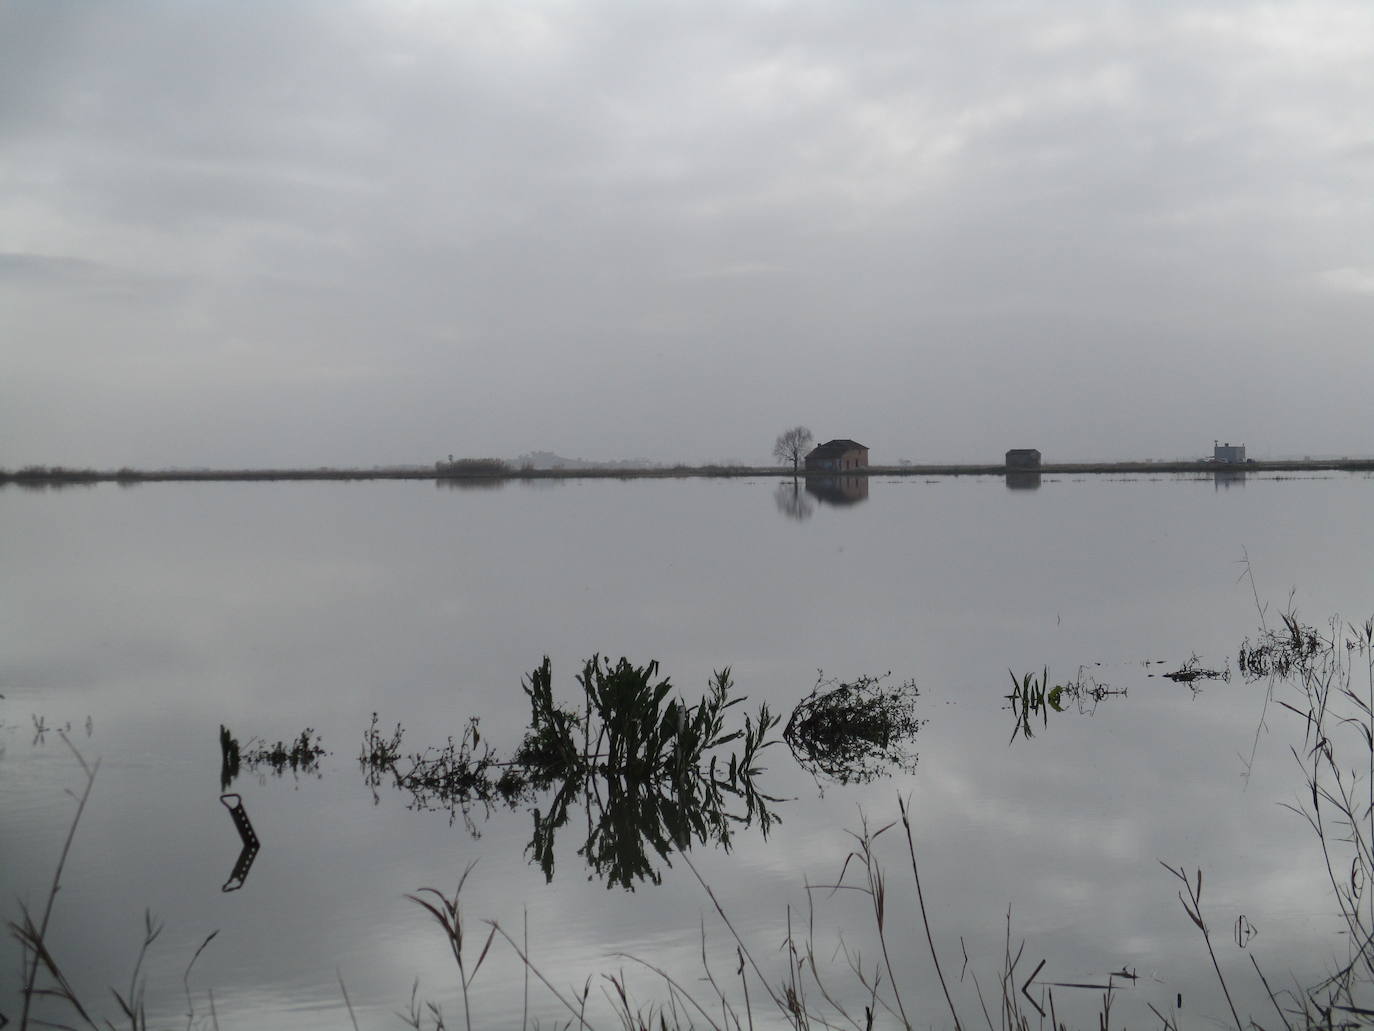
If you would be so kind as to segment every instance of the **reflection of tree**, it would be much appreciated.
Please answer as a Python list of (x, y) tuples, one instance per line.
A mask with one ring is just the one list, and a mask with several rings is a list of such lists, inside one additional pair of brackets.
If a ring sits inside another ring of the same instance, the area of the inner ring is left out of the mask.
[(802, 491), (797, 481), (793, 480), (790, 484), (785, 482), (779, 484), (774, 494), (774, 499), (779, 511), (784, 515), (795, 520), (802, 521), (810, 517), (814, 511), (814, 505), (806, 493)]

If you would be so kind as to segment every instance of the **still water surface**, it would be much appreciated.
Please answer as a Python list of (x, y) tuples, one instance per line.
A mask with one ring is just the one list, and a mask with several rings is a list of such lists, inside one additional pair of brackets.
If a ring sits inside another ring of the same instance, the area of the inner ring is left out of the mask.
[[(785, 975), (778, 944), (807, 908), (807, 887), (837, 878), (863, 819), (881, 827), (909, 800), (934, 937), (966, 1020), (977, 1013), (973, 974), (993, 992), (1008, 928), (1046, 980), (1098, 982), (1123, 967), (1139, 975), (1113, 1010), (1135, 1025), (1182, 996), (1187, 1016), (1226, 1020), (1226, 1005), (1161, 860), (1205, 871), (1204, 905), (1244, 1010), (1261, 1011), (1249, 954), (1284, 984), (1314, 979), (1343, 948), (1309, 831), (1285, 808), (1301, 789), (1287, 748), (1300, 729), (1273, 708), (1258, 735), (1266, 688), (1235, 677), (1190, 688), (1157, 676), (1191, 658), (1223, 670), (1260, 624), (1243, 554), (1272, 616), (1289, 602), (1314, 624), (1374, 613), (1374, 579), (1365, 539), (1374, 504), (1374, 478), (1346, 475), (1295, 479), (1254, 476), (1237, 483), (1185, 477), (1047, 477), (1036, 487), (987, 478), (886, 479), (801, 492), (775, 480), (558, 481), (461, 490), (420, 483), (177, 484), (0, 493), (0, 900), (41, 904), (83, 782), (55, 727), (101, 767), (65, 873), (50, 937), (77, 987), (100, 1007), (129, 978), (148, 908), (166, 925), (147, 962), (149, 1008), (159, 1026), (187, 1026), (186, 965), (208, 933), (219, 930), (188, 977), (195, 1023), (230, 1028), (350, 1026), (338, 983), (341, 975), (363, 1028), (398, 1027), (414, 982), (461, 1027), (456, 974), (436, 925), (405, 896), (427, 885), (450, 891), (473, 859), (464, 909), (479, 939), (489, 918), (528, 944), (534, 962), (565, 994), (589, 976), (624, 969), (644, 1004), (665, 998), (658, 982), (622, 952), (699, 983), (703, 927), (715, 975), (736, 987), (734, 941), (681, 857), (654, 861), (663, 882), (610, 887), (582, 861), (578, 814), (560, 834), (551, 880), (531, 860), (532, 804), (465, 814), (413, 811), (404, 792), (367, 786), (355, 759), (371, 715), (406, 728), (405, 748), (441, 745), (477, 715), (484, 739), (508, 755), (529, 719), (520, 679), (549, 655), (557, 688), (573, 701), (574, 675), (592, 653), (653, 660), (691, 700), (727, 665), (740, 692), (785, 714), (825, 675), (891, 674), (919, 687), (916, 769), (858, 786), (814, 780), (780, 743), (763, 754), (779, 824), (739, 828), (729, 851), (698, 845), (690, 856), (775, 984)], [(243, 772), (235, 782), (263, 844), (241, 890), (222, 892), (241, 844), (220, 797), (219, 725), (273, 741), (313, 727), (331, 754), (309, 775)], [(899, 827), (877, 839), (889, 876), (888, 942), (918, 1024), (944, 1024)], [(836, 941), (877, 958), (872, 918), (857, 893), (814, 893), (816, 956), (838, 998), (862, 1000)], [(1047, 668), (1058, 683), (1083, 675), (1122, 693), (1057, 714), (1014, 742), (1009, 678)], [(510, 948), (497, 945), (471, 988), (475, 1026), (521, 1026), (525, 973)], [(0, 945), (0, 1015), (18, 1015), (17, 950)], [(1062, 991), (1060, 1017), (1091, 1024), (1096, 993)], [(546, 1026), (567, 1013), (534, 981), (528, 1011)], [(1227, 930), (1242, 916), (1260, 933), (1241, 951)], [(592, 980), (590, 1011), (603, 1013), (602, 981)], [(773, 1018), (751, 990), (760, 1027)]]

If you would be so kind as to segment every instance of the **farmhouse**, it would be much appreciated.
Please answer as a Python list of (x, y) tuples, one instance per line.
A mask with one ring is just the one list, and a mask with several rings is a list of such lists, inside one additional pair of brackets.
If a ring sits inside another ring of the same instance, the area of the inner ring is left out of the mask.
[(805, 467), (806, 471), (834, 472), (869, 467), (869, 448), (851, 439), (833, 439), (818, 446), (805, 456)]

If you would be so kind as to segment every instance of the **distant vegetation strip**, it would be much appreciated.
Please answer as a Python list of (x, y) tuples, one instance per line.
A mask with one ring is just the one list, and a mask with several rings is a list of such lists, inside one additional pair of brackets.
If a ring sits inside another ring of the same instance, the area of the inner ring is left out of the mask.
[[(115, 470), (29, 465), (15, 471), (0, 469), (0, 483), (37, 486), (111, 482), (130, 484), (146, 482), (356, 480), (518, 480), (682, 478), (792, 477), (792, 469), (725, 464), (659, 466), (640, 468), (606, 467), (547, 469), (519, 468), (498, 459), (467, 459), (432, 467), (408, 466), (373, 468), (190, 469), (142, 470), (125, 467)], [(1374, 471), (1374, 458), (1342, 459), (1255, 461), (1240, 466), (1206, 461), (1142, 461), (1045, 464), (1037, 468), (1010, 468), (1001, 464), (949, 464), (876, 466), (814, 476), (1001, 476), (1007, 473), (1068, 475), (1103, 474), (1316, 471)]]

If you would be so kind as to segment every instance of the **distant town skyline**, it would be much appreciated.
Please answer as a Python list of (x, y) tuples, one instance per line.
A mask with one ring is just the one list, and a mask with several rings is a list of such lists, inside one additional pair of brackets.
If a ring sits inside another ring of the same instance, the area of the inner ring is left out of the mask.
[(454, 3), (104, 4), (11, 0), (0, 15), (0, 468), (36, 463), (107, 468), (357, 466), (550, 451), (602, 461), (766, 464), (775, 435), (790, 425), (865, 443), (875, 464), (998, 461), (1008, 448), (1037, 448), (1050, 461), (1199, 458), (1227, 439), (1258, 459), (1374, 454), (1366, 413), (1374, 372), (1374, 126), (1374, 8), (1351, 0), (1293, 5), (1228, 3), (817, 5), (792, 0), (651, 5)]

